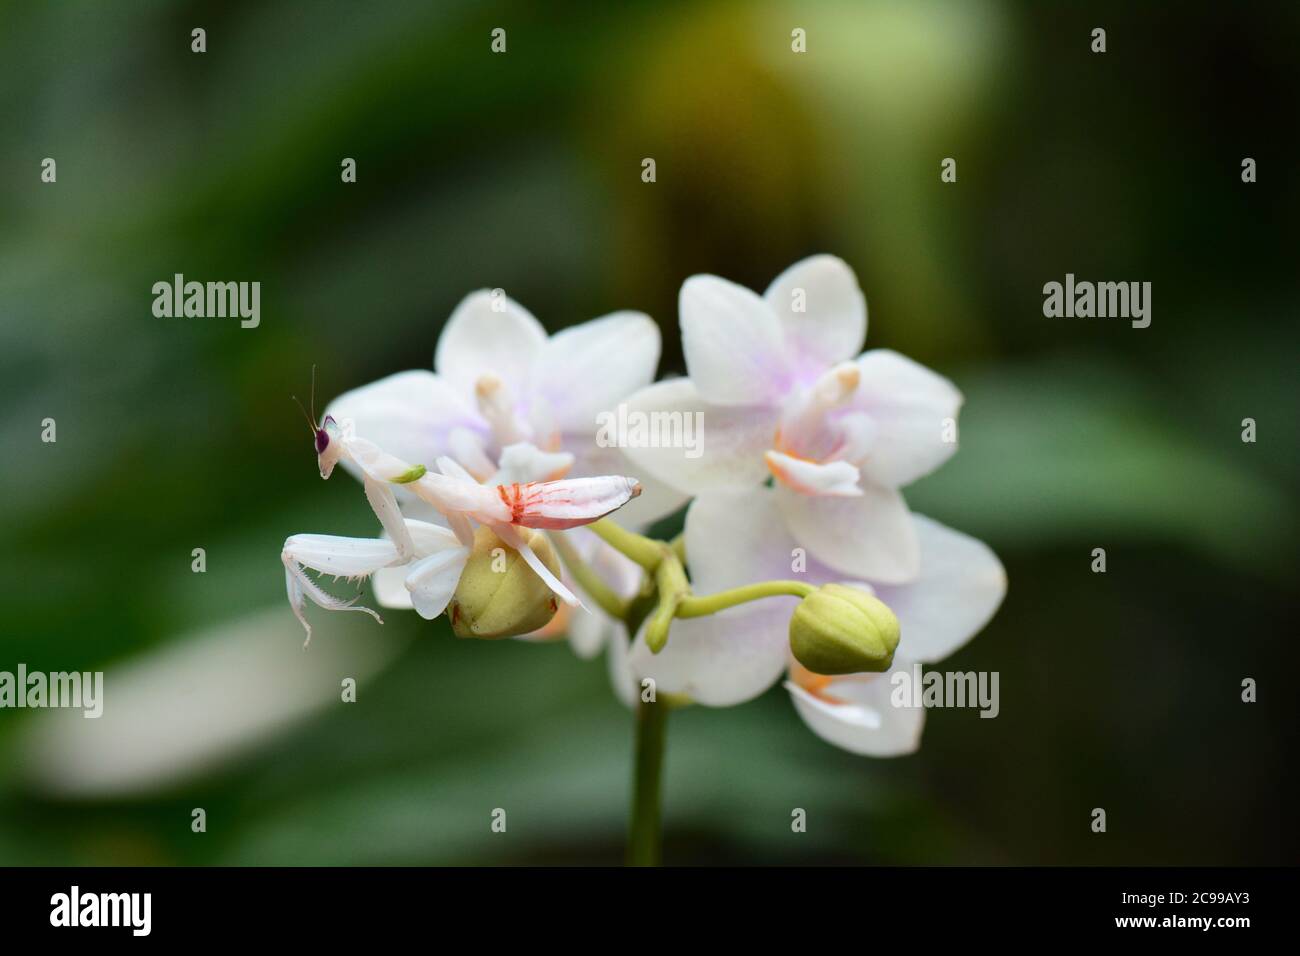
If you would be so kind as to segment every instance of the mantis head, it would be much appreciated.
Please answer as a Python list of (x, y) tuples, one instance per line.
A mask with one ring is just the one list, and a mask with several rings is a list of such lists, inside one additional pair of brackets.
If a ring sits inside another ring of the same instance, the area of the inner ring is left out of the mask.
[(302, 413), (312, 434), (321, 477), (326, 480), (330, 477), (335, 466), (344, 455), (343, 431), (333, 417), (327, 414), (319, 426), (316, 425), (315, 402), (315, 367), (313, 364), (312, 372), (311, 411), (310, 415), (297, 396), (292, 396)]
[(319, 428), (315, 428), (314, 439), (320, 472), (322, 479), (328, 479), (343, 454), (342, 433), (337, 423), (332, 416), (327, 415)]

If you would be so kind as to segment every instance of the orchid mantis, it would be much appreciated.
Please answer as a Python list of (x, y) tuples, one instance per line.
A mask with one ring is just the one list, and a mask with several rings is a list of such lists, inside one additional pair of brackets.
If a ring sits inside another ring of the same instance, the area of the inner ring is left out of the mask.
[[(306, 599), (327, 610), (360, 610), (383, 622), (373, 610), (329, 594), (306, 573), (306, 569), (359, 581), (386, 567), (403, 567), (407, 571), (404, 582), (417, 612), (428, 620), (442, 613), (450, 601), (474, 544), (473, 521), (487, 525), (501, 540), (516, 551), (557, 596), (571, 606), (581, 602), (536, 555), (521, 529), (563, 530), (588, 524), (623, 506), (642, 492), (635, 479), (613, 476), (545, 481), (513, 481), (484, 486), (452, 458), (439, 457), (436, 472), (393, 456), (327, 415), (319, 427), (311, 423), (321, 477), (327, 480), (341, 461), (351, 462), (361, 473), (367, 498), (388, 537), (372, 539), (310, 534), (296, 534), (287, 539), (282, 553), (289, 604), (311, 638), (311, 629), (303, 612)], [(519, 477), (540, 468), (562, 472), (565, 456), (541, 453), (525, 444), (508, 448), (494, 479)], [(447, 519), (449, 527), (403, 518), (392, 485), (402, 485)]]

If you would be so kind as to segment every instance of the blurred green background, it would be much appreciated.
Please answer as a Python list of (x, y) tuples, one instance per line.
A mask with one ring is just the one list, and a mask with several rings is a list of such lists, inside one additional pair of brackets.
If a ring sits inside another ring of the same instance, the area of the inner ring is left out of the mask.
[[(296, 407), (317, 365), (318, 401), (400, 369), (428, 367), (443, 320), (468, 290), (501, 285), (553, 330), (624, 307), (649, 311), (666, 333), (661, 373), (682, 371), (675, 296), (687, 275), (709, 271), (758, 288), (803, 255), (831, 251), (853, 265), (870, 302), (869, 346), (897, 348), (953, 378), (966, 394), (960, 454), (907, 493), (914, 508), (990, 542), (1009, 570), (1010, 594), (991, 626), (943, 667), (1001, 672), (1001, 716), (932, 711), (918, 755), (884, 762), (841, 753), (810, 734), (780, 688), (742, 708), (674, 713), (667, 755), (665, 860), (671, 863), (1275, 863), (1296, 861), (1296, 478), (1298, 8), (1292, 5), (961, 3), (2, 3), (0, 7), (0, 577), (0, 670), (106, 669), (107, 716), (0, 710), (0, 864), (618, 863), (629, 797), (631, 717), (611, 696), (602, 661), (580, 662), (563, 644), (471, 643), (396, 611), (385, 623), (309, 610), (319, 632), (306, 654), (284, 596), (279, 546), (294, 531), (371, 534), (375, 523), (353, 481), (322, 482)], [(262, 326), (242, 331), (234, 319), (155, 319), (150, 286), (174, 275), (262, 282)], [(1042, 287), (1065, 276), (1153, 282), (1153, 324), (1042, 317)], [(361, 680), (357, 703), (339, 702), (340, 679)], [(490, 54), (489, 31), (506, 28), (508, 53)], [(940, 160), (958, 159), (958, 183), (940, 183)], [(1089, 572), (1093, 547), (1107, 548), (1108, 574)], [(1108, 29), (1108, 52), (1089, 52), (1092, 27)], [(808, 810), (808, 833), (790, 833), (791, 808)], [(489, 832), (494, 807), (508, 809), (508, 834)], [(206, 28), (208, 53), (190, 53), (190, 29)], [(358, 183), (340, 183), (341, 158), (357, 159)], [(1108, 833), (1089, 831), (1092, 807), (1108, 810)], [(1258, 703), (1240, 702), (1242, 678), (1259, 680)], [(1244, 156), (1258, 160), (1259, 183), (1240, 182)], [(1241, 443), (1242, 418), (1258, 420), (1258, 443)], [(57, 184), (39, 182), (45, 156), (57, 159)], [(57, 444), (39, 441), (43, 418), (57, 419)], [(207, 810), (207, 833), (191, 833), (191, 808)], [(641, 158), (656, 158), (657, 183), (641, 182)], [(790, 52), (793, 28), (807, 30), (807, 54)], [(207, 549), (207, 573), (190, 572), (194, 547)]]

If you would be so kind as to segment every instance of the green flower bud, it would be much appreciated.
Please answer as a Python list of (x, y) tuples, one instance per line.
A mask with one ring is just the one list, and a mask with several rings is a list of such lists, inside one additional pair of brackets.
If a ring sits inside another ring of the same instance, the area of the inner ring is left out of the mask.
[(900, 625), (894, 613), (882, 601), (858, 588), (839, 584), (827, 584), (805, 597), (795, 609), (789, 627), (791, 650), (801, 665), (818, 674), (829, 675), (885, 671), (890, 667), (900, 634)]
[[(490, 639), (514, 636), (530, 632), (546, 625), (558, 609), (557, 599), (545, 582), (530, 568), (519, 553), (507, 545), (487, 526), (480, 526), (475, 533), (474, 547), (447, 609), (454, 633), (458, 636)], [(548, 539), (542, 533), (520, 528), (532, 550), (557, 577), (561, 574), (559, 561)]]

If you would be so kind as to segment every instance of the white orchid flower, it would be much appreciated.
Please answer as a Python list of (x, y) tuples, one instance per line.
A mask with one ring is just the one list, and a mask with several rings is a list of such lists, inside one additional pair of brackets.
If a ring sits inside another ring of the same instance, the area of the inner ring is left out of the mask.
[(820, 255), (796, 263), (774, 281), (763, 296), (713, 275), (694, 275), (681, 287), (679, 311), (688, 378), (664, 381), (641, 390), (628, 401), (630, 413), (701, 413), (704, 426), (703, 454), (692, 458), (680, 447), (628, 447), (624, 452), (644, 471), (691, 495), (757, 486), (776, 478), (778, 523), (788, 528), (797, 544), (842, 575), (890, 583), (908, 582), (919, 574), (920, 541), (899, 488), (935, 469), (956, 451), (955, 421), (963, 397), (947, 379), (890, 350), (874, 350), (858, 355), (866, 334), (867, 307), (852, 270), (838, 258)]
[[(437, 473), (392, 455), (356, 433), (350, 422), (342, 426), (329, 414), (314, 435), (321, 477), (328, 479), (339, 462), (349, 464), (362, 475), (365, 492), (388, 537), (377, 539), (301, 534), (287, 538), (282, 554), (290, 604), (310, 639), (311, 630), (302, 612), (305, 598), (328, 610), (360, 610), (380, 620), (374, 611), (328, 593), (306, 574), (306, 569), (360, 580), (387, 568), (401, 567), (403, 584), (416, 611), (428, 620), (442, 613), (452, 596), (474, 545), (473, 521), (489, 526), (503, 542), (518, 551), (535, 573), (568, 605), (579, 604), (577, 597), (548, 569), (517, 529), (563, 529), (579, 527), (603, 517), (639, 495), (642, 488), (634, 479), (612, 476), (483, 486), (450, 457), (439, 458)], [(402, 485), (448, 520), (451, 529), (402, 517), (391, 487)], [(535, 463), (540, 459), (522, 449), (511, 460)]]
[[(543, 478), (611, 475), (626, 472), (626, 462), (618, 448), (597, 446), (598, 416), (653, 380), (660, 353), (660, 335), (655, 322), (641, 312), (621, 311), (562, 330), (551, 337), (532, 314), (505, 295), (484, 290), (469, 294), (455, 309), (436, 343), (434, 371), (414, 370), (398, 373), (339, 396), (325, 411), (337, 421), (351, 420), (359, 432), (403, 460), (426, 463), (450, 456), (481, 482), (508, 483), (494, 477), (499, 467), (508, 468), (508, 449), (527, 445), (554, 457), (554, 470)], [(627, 524), (645, 523), (672, 512), (686, 501), (683, 494), (650, 480), (641, 498), (617, 518)], [(345, 463), (344, 467), (361, 478), (365, 469)], [(409, 503), (410, 496), (399, 490), (398, 499)]]
[[(706, 706), (731, 706), (757, 697), (788, 672), (786, 686), (800, 715), (818, 736), (855, 753), (886, 757), (916, 750), (924, 719), (923, 709), (890, 706), (890, 673), (828, 677), (811, 673), (794, 661), (789, 648), (789, 621), (797, 599), (776, 596), (706, 617), (674, 621), (671, 639), (659, 654), (652, 654), (640, 634), (632, 647), (631, 664), (637, 676), (653, 678), (661, 692), (681, 693)], [(795, 575), (810, 584), (849, 583), (869, 590), (889, 606), (900, 621), (901, 635), (891, 672), (910, 669), (913, 662), (932, 662), (948, 656), (969, 641), (994, 614), (1006, 591), (1006, 577), (999, 560), (983, 543), (922, 516), (910, 515), (921, 553), (919, 577), (905, 586), (851, 579), (811, 558), (805, 573)], [(686, 548), (695, 589), (707, 594), (757, 581), (791, 577), (791, 554), (797, 542), (782, 520), (779, 489), (761, 487), (738, 494), (715, 493), (698, 497), (686, 515)]]

